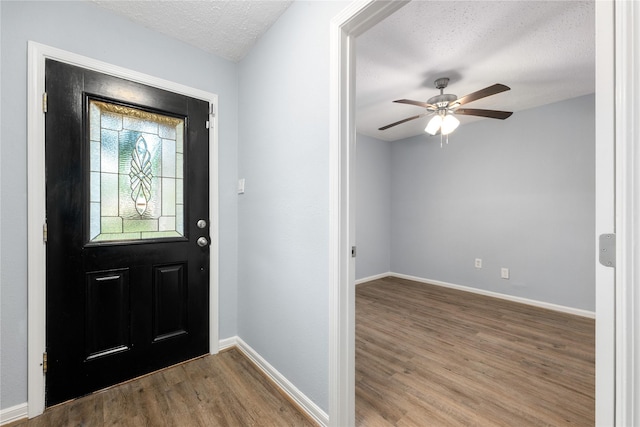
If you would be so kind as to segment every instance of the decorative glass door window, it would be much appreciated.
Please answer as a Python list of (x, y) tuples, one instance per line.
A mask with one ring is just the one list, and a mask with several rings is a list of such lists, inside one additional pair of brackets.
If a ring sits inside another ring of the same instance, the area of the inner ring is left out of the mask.
[(183, 169), (184, 159), (184, 120), (120, 105), (90, 99), (89, 104), (90, 196), (89, 241), (96, 242), (184, 237), (184, 199), (183, 195), (184, 181)]

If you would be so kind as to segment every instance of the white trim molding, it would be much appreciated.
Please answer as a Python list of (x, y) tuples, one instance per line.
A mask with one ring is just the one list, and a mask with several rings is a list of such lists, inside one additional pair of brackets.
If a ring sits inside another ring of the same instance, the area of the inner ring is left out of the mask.
[(491, 297), (495, 298), (524, 304), (537, 307), (555, 311), (579, 316), (594, 319), (596, 318), (596, 312), (586, 310), (535, 300), (486, 290), (463, 285), (460, 285), (447, 282), (392, 272), (386, 276), (399, 278), (413, 281), (462, 291)]
[(22, 403), (11, 407), (0, 410), (0, 425), (4, 425), (22, 419), (27, 418), (28, 414), (28, 407), (27, 403)]
[(292, 383), (251, 347), (239, 337), (235, 337), (236, 345), (240, 352), (255, 364), (262, 372), (265, 375), (281, 389), (284, 393), (321, 426), (327, 426), (329, 421), (329, 415), (325, 412), (303, 393)]
[(237, 346), (238, 344), (238, 337), (236, 336), (232, 336), (234, 337), (231, 337), (219, 340), (218, 346), (218, 350), (219, 352), (230, 349)]
[(616, 1), (615, 6), (615, 130), (616, 150), (615, 154), (616, 188), (616, 288), (615, 380), (615, 400), (616, 404), (615, 419), (617, 426), (640, 426), (640, 250), (638, 246), (640, 242), (640, 63), (640, 3), (633, 1)]
[[(31, 41), (28, 45), (28, 133), (27, 137), (28, 197), (28, 393), (28, 416), (31, 418), (41, 414), (45, 407), (45, 377), (42, 371), (42, 357), (45, 350), (46, 336), (46, 299), (46, 247), (43, 241), (43, 226), (46, 218), (45, 203), (45, 159), (44, 146), (45, 138), (44, 115), (42, 108), (42, 95), (45, 90), (45, 60), (50, 59), (177, 93), (206, 101), (213, 105), (213, 111), (218, 112), (218, 98), (216, 94), (193, 88), (59, 49)], [(218, 353), (218, 258), (219, 250), (218, 234), (219, 227), (218, 216), (218, 130), (217, 113), (209, 121), (214, 124), (209, 129), (210, 151), (210, 211), (209, 215), (211, 236), (210, 257), (210, 353)]]
[(391, 272), (385, 272), (387, 273), (382, 273), (370, 276), (355, 280), (354, 283), (356, 286), (370, 281), (382, 279), (386, 277), (392, 276), (395, 274)]
[(595, 45), (596, 120), (595, 127), (596, 134), (595, 153), (595, 220), (593, 261), (595, 273), (595, 293), (596, 329), (595, 366), (596, 375), (595, 382), (595, 425), (600, 426), (615, 426), (615, 269), (599, 264), (599, 235), (615, 232), (615, 150), (614, 131), (615, 113), (614, 56), (615, 52), (614, 33), (614, 1), (599, 1), (594, 4), (596, 8)]
[(329, 213), (329, 277), (330, 318), (329, 333), (329, 424), (336, 427), (349, 427), (355, 425), (355, 264), (351, 254), (351, 248), (355, 243), (354, 212), (355, 204), (352, 200), (351, 187), (354, 173), (352, 152), (355, 152), (355, 38), (409, 2), (407, 1), (382, 1), (367, 0), (353, 2), (330, 21), (330, 129), (329, 160), (330, 164)]

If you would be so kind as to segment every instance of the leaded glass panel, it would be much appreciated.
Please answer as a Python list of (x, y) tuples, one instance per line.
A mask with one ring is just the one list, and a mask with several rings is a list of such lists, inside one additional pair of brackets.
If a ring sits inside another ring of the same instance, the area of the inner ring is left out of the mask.
[(90, 162), (89, 183), (89, 241), (94, 242), (184, 237), (183, 161), (184, 133), (184, 120), (100, 101), (90, 100), (89, 111), (90, 136), (89, 149)]

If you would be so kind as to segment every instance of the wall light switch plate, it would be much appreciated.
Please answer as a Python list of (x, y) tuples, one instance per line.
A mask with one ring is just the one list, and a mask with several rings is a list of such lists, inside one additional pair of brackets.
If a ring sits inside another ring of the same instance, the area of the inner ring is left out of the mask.
[(245, 180), (246, 179), (242, 178), (238, 180), (238, 186), (237, 190), (238, 194), (244, 194), (245, 192)]
[(509, 268), (501, 268), (501, 278), (505, 279), (509, 279), (510, 275)]

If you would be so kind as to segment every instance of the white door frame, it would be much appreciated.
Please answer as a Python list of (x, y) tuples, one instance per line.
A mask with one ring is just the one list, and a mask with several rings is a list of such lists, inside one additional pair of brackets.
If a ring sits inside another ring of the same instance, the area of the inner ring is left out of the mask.
[(355, 262), (351, 255), (351, 249), (355, 242), (354, 213), (355, 202), (352, 203), (353, 164), (355, 151), (355, 38), (406, 4), (407, 0), (393, 2), (368, 0), (353, 3), (331, 20), (330, 28), (330, 196), (330, 237), (329, 272), (330, 276), (329, 385), (329, 425), (337, 427), (355, 426)]
[[(614, 2), (596, 2), (596, 112), (596, 127), (595, 163), (596, 167), (595, 198), (596, 228), (594, 238), (597, 253), (600, 235), (613, 233), (615, 229), (615, 179), (614, 170), (615, 158), (613, 141), (615, 117), (614, 110), (615, 96), (614, 85), (615, 43), (612, 25), (614, 21)], [(598, 263), (598, 254), (594, 252), (596, 287), (595, 291), (596, 321), (596, 426), (615, 426), (615, 311), (615, 270)]]
[(635, 1), (615, 1), (615, 222), (616, 244), (615, 295), (615, 423), (620, 426), (640, 426), (640, 240), (640, 54), (640, 4)]
[[(632, 328), (639, 309), (639, 254), (633, 250), (633, 243), (638, 244), (639, 223), (638, 198), (640, 187), (638, 180), (638, 111), (640, 111), (637, 52), (640, 45), (638, 33), (631, 30), (640, 28), (639, 7), (633, 2), (617, 2), (615, 10), (613, 1), (597, 1), (596, 5), (597, 57), (596, 87), (598, 103), (596, 114), (597, 125), (596, 138), (596, 234), (621, 232), (617, 244), (617, 270), (596, 265), (596, 361), (596, 425), (634, 425), (639, 422), (638, 407), (640, 360), (633, 350), (639, 343), (638, 330)], [(355, 38), (403, 6), (405, 2), (387, 2), (368, 0), (352, 4), (332, 20), (330, 31), (330, 88), (331, 92), (330, 109), (330, 328), (329, 413), (331, 426), (355, 426), (355, 264), (350, 252), (355, 242), (353, 165), (355, 153)], [(614, 219), (614, 199), (617, 213)]]
[[(217, 112), (217, 95), (212, 93), (189, 87), (52, 47), (30, 41), (28, 45), (28, 139), (27, 143), (28, 189), (28, 403), (28, 416), (31, 418), (41, 414), (45, 407), (45, 376), (42, 370), (42, 357), (46, 349), (46, 246), (43, 240), (43, 227), (46, 219), (45, 200), (45, 123), (43, 109), (43, 95), (45, 87), (45, 59), (51, 59), (106, 74), (126, 79), (209, 102), (213, 107), (213, 111)], [(209, 130), (210, 152), (209, 160), (210, 180), (210, 233), (211, 237), (210, 256), (210, 337), (209, 347), (212, 354), (218, 353), (218, 238), (219, 234), (218, 209), (218, 165), (217, 114), (213, 114), (209, 119), (211, 124)]]

